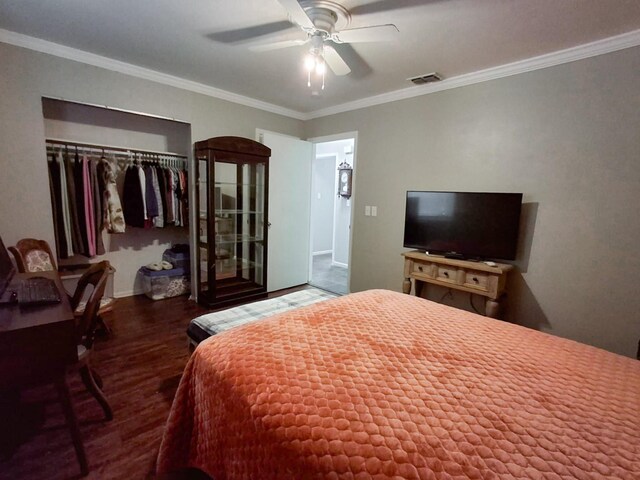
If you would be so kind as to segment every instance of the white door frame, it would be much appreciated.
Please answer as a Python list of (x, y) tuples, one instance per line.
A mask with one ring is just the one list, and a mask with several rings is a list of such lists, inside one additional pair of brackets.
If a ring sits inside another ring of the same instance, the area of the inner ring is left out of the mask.
[[(352, 198), (355, 198), (356, 190), (356, 175), (358, 143), (358, 131), (347, 132), (323, 136), (307, 138), (308, 141), (313, 143), (313, 158), (316, 159), (316, 144), (343, 140), (354, 139), (352, 162), (353, 171), (352, 176)], [(349, 239), (349, 254), (347, 278), (347, 287), (349, 292), (351, 291), (350, 287), (351, 283), (353, 243), (352, 226), (354, 222), (355, 212), (355, 202), (351, 202), (350, 225), (348, 237)], [(311, 276), (312, 268), (313, 256), (309, 254), (309, 271)], [(312, 242), (312, 236), (310, 231), (310, 242)], [(310, 254), (312, 251), (312, 246), (310, 243)]]

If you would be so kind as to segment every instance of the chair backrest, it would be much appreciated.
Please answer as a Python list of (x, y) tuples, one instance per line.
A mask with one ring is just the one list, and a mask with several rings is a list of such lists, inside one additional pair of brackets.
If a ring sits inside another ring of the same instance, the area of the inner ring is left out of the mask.
[(18, 269), (21, 273), (30, 272), (36, 272), (57, 270), (55, 259), (50, 247), (46, 241), (29, 238), (19, 240), (15, 247), (9, 247), (10, 251), (14, 255)]
[(75, 310), (84, 296), (85, 292), (89, 285), (94, 287), (88, 299), (84, 310), (76, 326), (76, 330), (78, 343), (83, 345), (88, 349), (92, 347), (98, 322), (98, 311), (100, 307), (100, 302), (104, 294), (107, 283), (109, 272), (111, 267), (108, 261), (104, 261), (94, 264), (92, 264), (79, 280), (75, 291), (71, 301), (71, 306)]

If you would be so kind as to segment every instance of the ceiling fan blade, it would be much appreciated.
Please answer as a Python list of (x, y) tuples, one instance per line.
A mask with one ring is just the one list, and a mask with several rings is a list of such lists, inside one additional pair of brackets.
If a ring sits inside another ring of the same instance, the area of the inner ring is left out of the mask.
[(287, 40), (283, 41), (263, 44), (248, 46), (249, 50), (257, 52), (261, 52), (274, 50), (292, 47), (297, 46), (304, 45), (309, 40)]
[(292, 20), (302, 27), (307, 28), (315, 28), (313, 23), (306, 13), (297, 0), (277, 0), (285, 9), (288, 13), (291, 19)]
[(295, 25), (287, 20), (238, 29), (212, 33), (205, 36), (210, 39), (222, 43), (231, 44), (244, 42), (256, 38), (276, 33), (295, 27)]
[(373, 2), (353, 7), (350, 9), (350, 13), (355, 16), (359, 15), (377, 13), (422, 6), (441, 2), (442, 0), (378, 0)]
[(326, 45), (324, 47), (324, 58), (326, 63), (335, 75), (342, 76), (349, 74), (352, 71), (345, 61), (335, 49), (332, 46)]
[(396, 39), (399, 31), (395, 25), (391, 24), (384, 25), (380, 25), (358, 28), (344, 30), (334, 33), (331, 38), (337, 43), (356, 43), (373, 42), (390, 41)]

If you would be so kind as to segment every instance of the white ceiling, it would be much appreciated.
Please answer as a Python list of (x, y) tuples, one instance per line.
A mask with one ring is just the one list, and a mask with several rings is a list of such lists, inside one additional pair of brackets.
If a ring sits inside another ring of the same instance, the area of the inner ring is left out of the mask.
[[(325, 89), (320, 97), (311, 96), (301, 62), (306, 47), (259, 53), (249, 51), (247, 41), (231, 43), (213, 40), (226, 37), (222, 32), (287, 20), (287, 13), (276, 0), (55, 0), (0, 0), (0, 28), (53, 42), (190, 80), (301, 112), (310, 112), (368, 97), (409, 87), (408, 77), (438, 71), (445, 79), (584, 44), (640, 29), (640, 0), (337, 0), (352, 13), (351, 28), (379, 24), (394, 23), (400, 31), (397, 42), (358, 44), (351, 47), (361, 60), (360, 70), (345, 77), (327, 76)], [(261, 37), (263, 41), (305, 38), (300, 30), (293, 27), (285, 31)]]

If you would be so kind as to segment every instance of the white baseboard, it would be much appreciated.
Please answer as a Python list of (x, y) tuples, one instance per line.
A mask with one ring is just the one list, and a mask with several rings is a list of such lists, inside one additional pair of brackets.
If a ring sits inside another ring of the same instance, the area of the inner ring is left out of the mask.
[(343, 263), (334, 261), (332, 261), (332, 265), (335, 266), (343, 268), (348, 268), (348, 264)]
[(317, 256), (322, 255), (329, 254), (333, 252), (333, 250), (326, 250), (324, 251), (313, 252), (312, 255), (313, 256)]
[(117, 292), (114, 292), (114, 298), (123, 298), (138, 295), (144, 294), (144, 291), (141, 289), (137, 290), (129, 290)]

